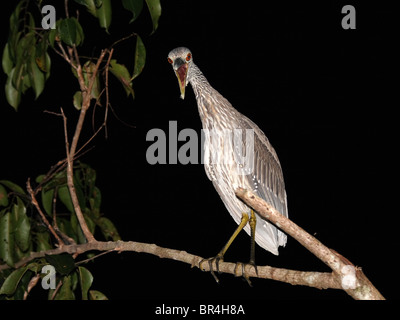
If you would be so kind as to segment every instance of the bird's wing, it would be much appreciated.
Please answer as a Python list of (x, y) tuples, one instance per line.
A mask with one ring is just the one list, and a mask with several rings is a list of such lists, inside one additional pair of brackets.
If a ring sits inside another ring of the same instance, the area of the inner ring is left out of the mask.
[[(287, 200), (283, 175), (280, 163), (277, 154), (266, 136), (256, 124), (246, 117), (242, 115), (240, 118), (240, 127), (254, 130), (254, 163), (253, 172), (250, 174), (245, 176), (249, 185), (252, 186), (253, 191), (270, 204), (284, 216), (288, 217)], [(280, 231), (278, 231), (278, 239), (279, 245), (285, 245), (287, 236)], [(246, 143), (246, 138), (242, 140)]]

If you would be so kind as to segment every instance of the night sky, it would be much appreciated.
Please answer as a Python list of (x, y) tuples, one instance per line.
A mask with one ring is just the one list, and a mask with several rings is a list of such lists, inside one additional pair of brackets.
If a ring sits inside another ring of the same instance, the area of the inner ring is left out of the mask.
[[(383, 4), (379, 6), (356, 5), (356, 30), (344, 30), (341, 25), (343, 2), (330, 0), (317, 6), (300, 2), (260, 7), (253, 2), (211, 1), (163, 1), (159, 28), (151, 37), (151, 24), (146, 7), (137, 22), (129, 25), (130, 13), (116, 7), (109, 35), (97, 28), (96, 20), (81, 10), (86, 39), (80, 53), (87, 56), (98, 55), (100, 50), (134, 31), (141, 35), (147, 50), (146, 65), (141, 75), (134, 81), (135, 99), (128, 98), (117, 81), (111, 81), (111, 103), (114, 111), (109, 113), (108, 138), (101, 134), (89, 145), (93, 148), (80, 159), (97, 170), (97, 181), (103, 196), (102, 212), (115, 223), (123, 239), (151, 243), (208, 257), (217, 253), (236, 227), (200, 164), (181, 164), (151, 165), (146, 162), (146, 150), (154, 142), (146, 141), (147, 131), (159, 127), (168, 134), (168, 121), (177, 121), (178, 131), (189, 127), (200, 133), (201, 124), (193, 91), (187, 86), (185, 101), (181, 99), (177, 80), (167, 60), (168, 51), (180, 45), (191, 49), (194, 61), (214, 87), (231, 102), (234, 107), (254, 121), (266, 134), (278, 154), (285, 178), (290, 218), (304, 229), (363, 269), (366, 275), (386, 298), (397, 298), (390, 270), (399, 247), (392, 219), (396, 216), (394, 191), (398, 184), (392, 166), (397, 144), (394, 139), (395, 108), (393, 75), (395, 31), (394, 9)], [(220, 275), (220, 285), (211, 276), (185, 264), (145, 254), (127, 252), (106, 254), (87, 266), (95, 276), (93, 288), (102, 291), (111, 299), (155, 299), (169, 301), (176, 299), (197, 299), (206, 301), (216, 299), (351, 299), (344, 291), (297, 287), (268, 280), (252, 279), (253, 289), (244, 281), (231, 275)], [(0, 179), (8, 179), (24, 186), (28, 177), (34, 178), (65, 157), (62, 119), (43, 111), (59, 112), (61, 106), (67, 112), (70, 134), (78, 114), (72, 105), (72, 95), (79, 88), (68, 65), (52, 52), (52, 74), (41, 97), (35, 101), (31, 92), (24, 96), (17, 113), (7, 103), (3, 91), (6, 77), (1, 75), (0, 136)], [(286, 246), (275, 256), (257, 246), (256, 264), (308, 271), (330, 271), (327, 267), (290, 237)], [(226, 261), (249, 261), (250, 238), (243, 232), (225, 256)], [(116, 48), (115, 58), (132, 68), (134, 44), (127, 43)], [(7, 39), (10, 9), (2, 9), (1, 48)], [(81, 143), (93, 134), (91, 109), (88, 114)], [(103, 109), (97, 108), (95, 124), (101, 124)]]

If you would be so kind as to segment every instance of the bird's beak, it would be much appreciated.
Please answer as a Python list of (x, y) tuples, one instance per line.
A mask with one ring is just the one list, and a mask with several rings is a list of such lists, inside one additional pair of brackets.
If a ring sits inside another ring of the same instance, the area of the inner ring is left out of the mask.
[(186, 81), (187, 80), (188, 64), (184, 61), (181, 59), (179, 58), (175, 60), (174, 66), (174, 70), (176, 75), (178, 79), (179, 85), (180, 86), (181, 98), (184, 99), (185, 95), (185, 88), (187, 84)]

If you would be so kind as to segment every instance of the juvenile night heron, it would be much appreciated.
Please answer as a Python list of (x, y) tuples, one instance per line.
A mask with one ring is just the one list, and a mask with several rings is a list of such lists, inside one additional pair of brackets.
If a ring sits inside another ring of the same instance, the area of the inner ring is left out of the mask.
[[(185, 95), (185, 88), (189, 82), (194, 90), (203, 129), (207, 133), (204, 145), (204, 163), (206, 174), (211, 181), (232, 217), (239, 226), (223, 248), (215, 257), (208, 259), (212, 275), (218, 281), (213, 271), (212, 262), (215, 261), (217, 270), (219, 261), (223, 259), (224, 254), (242, 228), (251, 236), (251, 248), (250, 263), (257, 270), (255, 264), (255, 242), (268, 251), (278, 256), (278, 246), (285, 246), (287, 239), (285, 234), (259, 216), (239, 199), (235, 195), (236, 188), (240, 187), (251, 190), (277, 209), (282, 214), (288, 217), (287, 200), (282, 169), (276, 153), (265, 135), (256, 124), (233, 108), (230, 102), (211, 86), (198, 67), (194, 64), (191, 51), (184, 47), (179, 47), (169, 52), (168, 61), (172, 66), (178, 79), (182, 100)], [(250, 283), (244, 272), (244, 268), (242, 264), (244, 278)], [(242, 137), (246, 132), (246, 140)], [(242, 157), (246, 152), (246, 158)]]

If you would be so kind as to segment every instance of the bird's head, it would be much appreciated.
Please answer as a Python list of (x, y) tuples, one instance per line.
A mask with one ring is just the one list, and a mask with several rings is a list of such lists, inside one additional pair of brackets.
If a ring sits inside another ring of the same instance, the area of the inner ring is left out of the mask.
[(187, 48), (183, 47), (179, 47), (172, 50), (168, 55), (168, 61), (172, 66), (175, 73), (178, 79), (181, 94), (181, 98), (184, 99), (185, 95), (185, 89), (187, 82), (188, 71), (191, 65), (192, 61), (192, 55), (191, 51)]

